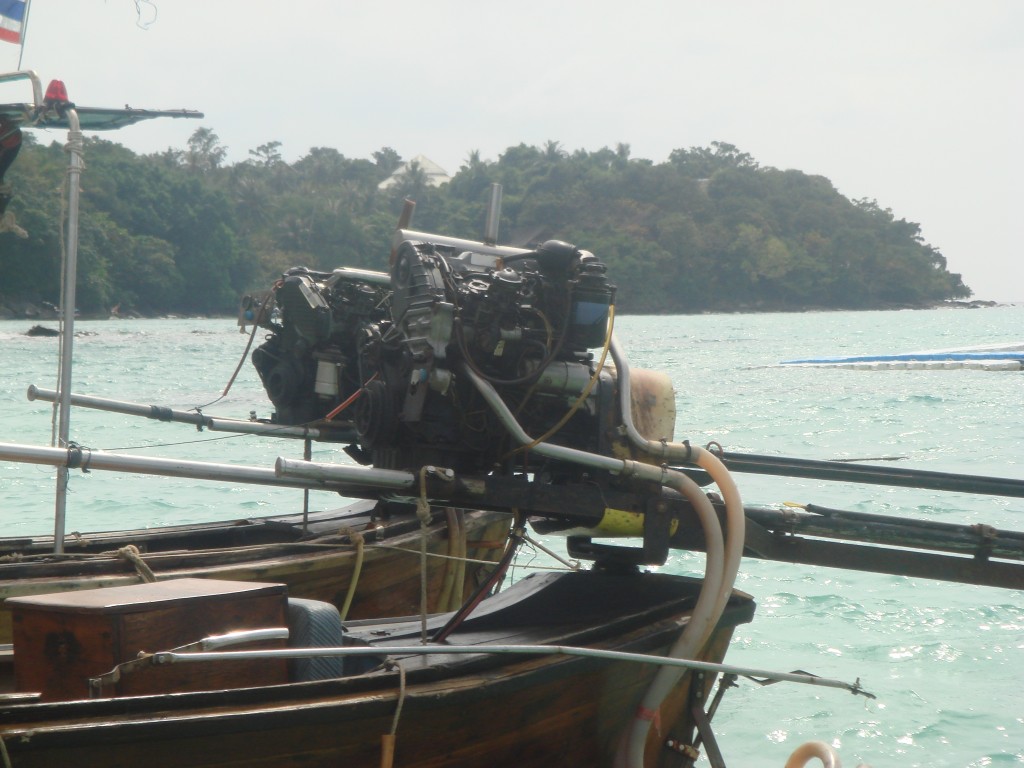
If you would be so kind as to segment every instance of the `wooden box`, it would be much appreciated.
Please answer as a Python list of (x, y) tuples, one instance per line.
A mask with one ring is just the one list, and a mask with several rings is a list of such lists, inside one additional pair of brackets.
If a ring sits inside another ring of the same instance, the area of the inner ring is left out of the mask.
[[(214, 635), (237, 630), (286, 626), (287, 602), (286, 585), (187, 578), (138, 585), (10, 598), (6, 601), (12, 611), (15, 664), (15, 687), (18, 692), (40, 692), (44, 700), (65, 700), (89, 697), (88, 679), (110, 671), (116, 664), (136, 658), (140, 652), (166, 651)], [(102, 696), (130, 695), (266, 685), (287, 682), (287, 663), (283, 660), (217, 661), (149, 667), (123, 676), (116, 685), (103, 689)], [(282, 640), (243, 648), (284, 646)]]

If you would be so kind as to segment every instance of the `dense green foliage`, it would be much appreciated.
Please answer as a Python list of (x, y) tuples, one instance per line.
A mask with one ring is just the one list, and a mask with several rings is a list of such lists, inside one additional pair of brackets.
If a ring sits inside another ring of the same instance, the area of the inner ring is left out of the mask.
[[(266, 287), (288, 266), (386, 268), (393, 229), (405, 198), (417, 200), (414, 228), (473, 239), (481, 237), (491, 182), (503, 184), (501, 241), (520, 245), (551, 238), (573, 242), (604, 260), (618, 289), (617, 304), (623, 312), (686, 312), (745, 309), (859, 308), (926, 305), (971, 295), (958, 274), (948, 273), (943, 255), (922, 240), (920, 227), (867, 200), (849, 201), (823, 177), (763, 167), (728, 143), (676, 151), (662, 164), (630, 157), (629, 147), (567, 153), (557, 144), (509, 147), (494, 163), (473, 152), (447, 186), (429, 187), (424, 170), (415, 164), (389, 189), (378, 187), (403, 161), (391, 148), (382, 148), (371, 160), (347, 158), (332, 148), (314, 148), (294, 164), (283, 162), (278, 141), (251, 150), (247, 162), (225, 165), (225, 150), (212, 130), (199, 128), (185, 150), (143, 156), (103, 139), (86, 140), (80, 224), (78, 306), (86, 313), (106, 312), (113, 305), (147, 314), (167, 312), (231, 313), (241, 293)], [(12, 209), (31, 236), (25, 240), (0, 234), (0, 291), (8, 298), (56, 301), (59, 290), (63, 177), (67, 161), (61, 145), (43, 146), (28, 140), (7, 179), (17, 187)]]

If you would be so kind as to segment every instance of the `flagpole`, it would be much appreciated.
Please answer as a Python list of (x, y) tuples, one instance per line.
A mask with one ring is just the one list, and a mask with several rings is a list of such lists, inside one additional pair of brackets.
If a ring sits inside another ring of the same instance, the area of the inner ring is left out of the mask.
[(22, 68), (22, 63), (25, 44), (27, 33), (27, 26), (30, 12), (31, 0), (27, 0), (20, 33), (21, 42), (20, 43), (18, 67), (19, 72)]
[[(68, 211), (63, 286), (61, 301), (62, 340), (59, 379), (58, 448), (70, 447), (69, 428), (71, 401), (72, 348), (73, 344), (76, 295), (79, 217), (80, 179), (82, 165), (83, 137), (77, 112), (73, 105), (67, 105), (65, 113), (69, 124), (68, 139), (69, 164), (67, 178)], [(54, 550), (55, 554), (63, 554), (66, 516), (66, 499), (70, 474), (67, 466), (58, 468), (56, 481)]]

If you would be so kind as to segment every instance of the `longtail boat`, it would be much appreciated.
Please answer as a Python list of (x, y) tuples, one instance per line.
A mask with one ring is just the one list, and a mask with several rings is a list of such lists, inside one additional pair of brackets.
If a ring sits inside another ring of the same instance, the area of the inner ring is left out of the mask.
[[(481, 581), (503, 549), (511, 516), (498, 513), (435, 507), (425, 530), (409, 507), (358, 501), (337, 510), (242, 519), (124, 531), (86, 533), (69, 538), (62, 555), (52, 553), (52, 536), (0, 540), (0, 599), (61, 591), (100, 588), (188, 577), (285, 583), (292, 596), (329, 602), (353, 619), (411, 614), (421, 610), (421, 546), (425, 537), (428, 610), (437, 611), (461, 604), (474, 585)], [(12, 643), (11, 617), (6, 603), (0, 603), (0, 644)]]
[[(0, 738), (12, 766), (55, 766), (71, 761), (103, 766), (334, 766), (338, 765), (503, 766), (610, 765), (625, 730), (658, 668), (629, 658), (665, 654), (690, 617), (701, 584), (695, 580), (656, 574), (587, 572), (530, 576), (487, 601), (438, 647), (421, 646), (419, 621), (329, 622), (328, 644), (308, 649), (324, 669), (296, 673), (292, 648), (155, 655), (129, 661), (115, 674), (93, 670), (94, 688), (105, 697), (89, 699), (87, 679), (68, 680), (33, 697), (16, 697), (0, 706)], [(21, 624), (59, 619), (71, 634), (90, 620), (137, 619), (135, 595), (151, 614), (172, 612), (178, 604), (219, 601), (212, 588), (227, 588), (238, 605), (276, 599), (278, 612), (284, 596), (248, 597), (255, 591), (269, 592), (273, 585), (210, 581), (207, 593), (188, 592), (193, 583), (188, 580), (95, 591), (89, 605), (60, 605), (31, 597), (12, 601)], [(684, 740), (696, 693), (686, 681), (657, 710), (666, 734)], [(751, 618), (754, 604), (748, 596), (735, 594), (702, 658), (720, 661), (735, 625)], [(430, 616), (425, 628), (433, 636), (452, 618), (447, 614)], [(698, 677), (701, 696), (711, 696), (713, 675)], [(191, 690), (203, 679), (221, 681), (217, 690)], [(50, 678), (52, 669), (24, 671), (40, 682)], [(224, 687), (225, 669), (231, 669), (237, 684)], [(239, 669), (261, 684), (246, 686)], [(591, 655), (571, 655), (572, 649), (592, 651)], [(566, 652), (544, 654), (544, 647)]]
[[(798, 672), (767, 671), (723, 664), (733, 629), (753, 618), (753, 599), (733, 588), (744, 555), (1016, 588), (1024, 572), (1024, 534), (809, 508), (800, 513), (744, 507), (733, 473), (749, 472), (1024, 496), (1023, 481), (829, 466), (796, 459), (736, 454), (675, 439), (675, 394), (666, 375), (633, 369), (614, 335), (614, 284), (596, 255), (561, 240), (515, 248), (496, 244), (500, 187), (494, 186), (484, 239), (479, 242), (409, 229), (414, 204), (406, 205), (391, 247), (388, 271), (289, 269), (263, 297), (248, 297), (252, 325), (267, 332), (251, 359), (276, 410), (266, 429), (318, 429), (318, 436), (343, 444), (354, 465), (278, 458), (273, 469), (151, 459), (84, 450), (65, 439), (55, 448), (0, 443), (0, 459), (58, 467), (287, 485), (410, 508), (422, 527), (441, 510), (511, 515), (510, 533), (471, 591), (438, 576), (447, 599), (430, 603), (425, 538), (421, 536), (418, 614), (357, 620), (337, 608), (338, 594), (303, 597), (299, 584), (265, 571), (203, 573), (147, 583), (7, 597), (13, 641), (0, 657), (0, 758), (5, 765), (214, 766), (613, 766), (617, 768), (686, 768), (705, 755), (712, 766), (725, 766), (711, 723), (724, 694), (737, 677), (829, 687), (870, 696), (860, 685)], [(505, 580), (528, 526), (565, 535), (568, 554), (592, 565), (577, 572)], [(704, 576), (697, 580), (657, 572), (673, 548), (704, 551)], [(811, 743), (797, 748), (788, 766), (839, 760), (829, 744)], [(68, 409), (74, 399), (66, 380), (55, 395)], [(448, 549), (464, 562), (460, 545)]]

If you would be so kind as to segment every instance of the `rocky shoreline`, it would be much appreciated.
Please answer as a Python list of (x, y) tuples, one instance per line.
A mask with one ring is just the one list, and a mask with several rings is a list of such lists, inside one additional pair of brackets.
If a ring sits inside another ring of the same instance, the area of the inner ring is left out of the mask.
[[(59, 308), (48, 301), (33, 301), (0, 297), (0, 320), (58, 321), (59, 317)], [(1012, 305), (1012, 303), (983, 300), (947, 300), (926, 305), (914, 306), (904, 305), (884, 306), (861, 308), (853, 311), (876, 311), (950, 308), (955, 309), (978, 309)], [(851, 311), (849, 307), (840, 308), (820, 306), (810, 307), (788, 307), (771, 304), (756, 304), (722, 309), (721, 313), (797, 312)], [(146, 314), (131, 310), (120, 310), (116, 308), (109, 313), (76, 313), (76, 319), (89, 320), (122, 319), (150, 319), (160, 317), (177, 317), (175, 313), (162, 313)], [(199, 315), (206, 318), (212, 315)]]
[[(0, 320), (58, 321), (60, 317), (59, 308), (51, 302), (45, 301), (35, 301), (20, 299), (11, 299), (0, 296)], [(175, 313), (155, 313), (147, 314), (136, 311), (115, 308), (108, 312), (76, 312), (76, 320), (137, 319), (145, 319), (178, 317)], [(186, 315), (188, 316), (211, 317), (216, 315)], [(223, 315), (227, 317), (232, 315)]]

